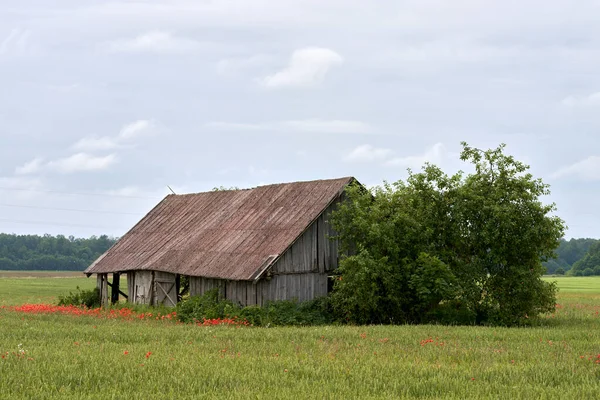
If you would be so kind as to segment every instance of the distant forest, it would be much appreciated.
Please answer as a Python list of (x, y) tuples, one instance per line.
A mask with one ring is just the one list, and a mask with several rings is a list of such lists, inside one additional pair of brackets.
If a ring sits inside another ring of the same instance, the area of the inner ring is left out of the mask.
[[(61, 236), (51, 236), (0, 234), (0, 270), (49, 270), (82, 271), (113, 245), (117, 239), (103, 235), (98, 237), (94, 236), (87, 239)], [(600, 240), (586, 238), (566, 240), (562, 239), (556, 251), (557, 258), (543, 263), (547, 270), (547, 274), (566, 274), (578, 276), (593, 275), (600, 275)]]
[[(594, 269), (600, 267), (600, 261), (597, 266), (593, 263), (596, 258), (593, 256), (600, 251), (600, 239), (583, 238), (575, 239), (573, 238), (569, 240), (561, 239), (560, 244), (556, 251), (557, 258), (543, 263), (547, 270), (548, 274), (567, 274), (576, 276), (591, 275), (600, 275), (600, 269)], [(592, 271), (585, 271), (589, 268)]]
[(29, 235), (0, 234), (0, 270), (49, 270), (82, 271), (115, 243), (116, 239), (103, 235), (98, 237), (94, 236), (87, 239), (76, 238), (72, 237), (44, 235), (45, 236)]

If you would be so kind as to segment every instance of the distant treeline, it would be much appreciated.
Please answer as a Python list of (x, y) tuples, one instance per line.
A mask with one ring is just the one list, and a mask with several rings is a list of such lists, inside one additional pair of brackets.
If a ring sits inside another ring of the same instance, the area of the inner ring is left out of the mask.
[[(117, 239), (103, 235), (98, 237), (94, 236), (86, 239), (82, 238), (66, 237), (62, 235), (51, 236), (0, 234), (0, 270), (53, 270), (82, 271), (115, 243)], [(557, 258), (544, 262), (548, 274), (591, 275), (600, 275), (600, 240), (587, 238), (566, 240), (562, 239), (556, 251)]]
[(82, 271), (115, 243), (116, 239), (103, 235), (98, 237), (94, 236), (86, 239), (72, 237), (44, 235), (45, 236), (28, 235), (0, 234), (0, 270), (53, 270)]
[[(567, 274), (577, 276), (584, 275), (583, 271), (589, 268), (593, 271), (596, 265), (592, 265), (595, 259), (590, 253), (597, 253), (600, 249), (600, 239), (583, 238), (575, 239), (573, 238), (569, 240), (561, 239), (560, 244), (556, 251), (557, 258), (543, 263), (547, 270), (548, 274)], [(581, 262), (585, 259), (585, 263)], [(585, 274), (589, 274), (588, 270)], [(600, 267), (600, 264), (596, 266)]]

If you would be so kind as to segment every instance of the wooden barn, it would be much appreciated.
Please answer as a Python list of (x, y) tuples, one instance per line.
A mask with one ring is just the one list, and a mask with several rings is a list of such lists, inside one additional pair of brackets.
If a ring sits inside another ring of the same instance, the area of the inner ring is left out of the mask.
[[(168, 196), (163, 200), (113, 246), (84, 272), (89, 276), (96, 273), (103, 305), (119, 300), (119, 293), (133, 303), (174, 306), (184, 292), (197, 296), (217, 286), (223, 297), (242, 305), (261, 305), (270, 300), (308, 300), (328, 294), (328, 277), (338, 264), (338, 242), (329, 238), (335, 234), (328, 221), (329, 214), (343, 198), (345, 187), (355, 179), (347, 178), (267, 185), (245, 190), (230, 190)], [(125, 273), (127, 278), (127, 294), (120, 287), (120, 278)], [(109, 299), (109, 285), (112, 289)]]

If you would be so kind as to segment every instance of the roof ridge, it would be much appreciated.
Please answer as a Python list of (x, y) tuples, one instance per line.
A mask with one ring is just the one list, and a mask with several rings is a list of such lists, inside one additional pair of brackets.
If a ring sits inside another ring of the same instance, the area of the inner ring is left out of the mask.
[(226, 189), (221, 189), (215, 188), (211, 190), (200, 192), (194, 192), (178, 194), (171, 194), (167, 196), (191, 196), (195, 195), (211, 193), (228, 192), (236, 192), (249, 191), (254, 190), (258, 188), (262, 188), (279, 186), (296, 184), (313, 183), (320, 182), (345, 181), (350, 181), (356, 179), (352, 176), (345, 176), (340, 178), (320, 179), (301, 181), (283, 182), (260, 185), (248, 188)]

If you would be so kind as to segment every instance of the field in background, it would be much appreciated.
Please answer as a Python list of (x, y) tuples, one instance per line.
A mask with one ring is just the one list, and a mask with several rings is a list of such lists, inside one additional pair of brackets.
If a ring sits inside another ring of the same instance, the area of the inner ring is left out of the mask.
[(66, 294), (70, 291), (75, 291), (77, 287), (84, 289), (93, 289), (96, 285), (96, 280), (95, 275), (87, 279), (84, 274), (80, 272), (18, 271), (0, 271), (0, 306), (13, 305), (19, 305), (27, 303), (49, 303), (56, 302), (58, 296)]
[[(67, 315), (33, 315), (14, 312), (8, 306), (0, 310), (0, 384), (0, 398), (129, 398), (134, 399), (195, 398), (439, 398), (548, 399), (597, 398), (600, 387), (600, 278), (560, 278), (556, 279), (561, 289), (556, 313), (546, 317), (542, 326), (526, 328), (451, 327), (430, 325), (412, 326), (338, 326), (294, 328), (201, 327), (154, 320), (119, 320)], [(19, 304), (37, 298), (51, 299), (76, 287), (93, 288), (95, 278), (39, 279), (0, 278), (0, 304)]]
[(0, 271), (0, 278), (62, 278), (71, 278), (75, 277), (80, 278), (85, 276), (82, 272), (74, 271)]
[(544, 280), (551, 281), (556, 281), (561, 293), (591, 293), (600, 294), (600, 276), (582, 277), (570, 277), (560, 276), (558, 277), (545, 277)]

